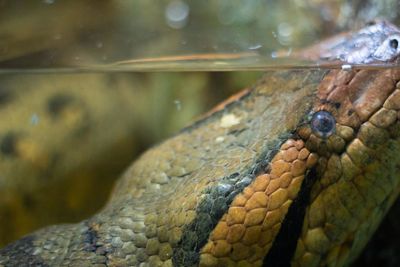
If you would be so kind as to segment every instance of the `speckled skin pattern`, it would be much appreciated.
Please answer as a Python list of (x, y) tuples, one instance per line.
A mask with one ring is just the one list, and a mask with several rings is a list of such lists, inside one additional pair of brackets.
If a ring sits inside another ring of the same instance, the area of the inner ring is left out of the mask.
[[(291, 266), (341, 266), (349, 264), (358, 254), (398, 194), (400, 156), (392, 152), (400, 148), (399, 133), (400, 90), (395, 86), (400, 79), (400, 70), (310, 71), (270, 72), (252, 88), (212, 114), (189, 127), (170, 139), (146, 152), (125, 172), (106, 207), (98, 214), (78, 224), (49, 227), (34, 233), (0, 250), (0, 265), (9, 266)], [(309, 126), (310, 115), (319, 110), (327, 110), (337, 121), (335, 133), (327, 138), (318, 137)]]

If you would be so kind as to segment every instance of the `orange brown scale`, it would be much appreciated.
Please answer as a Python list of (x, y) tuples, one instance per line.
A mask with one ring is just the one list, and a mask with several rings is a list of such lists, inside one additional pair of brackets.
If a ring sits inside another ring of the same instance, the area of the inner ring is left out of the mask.
[(265, 266), (265, 259), (277, 238), (289, 208), (298, 195), (308, 171), (314, 167), (318, 178), (310, 191), (310, 203), (306, 210), (302, 228), (293, 257), (290, 261), (292, 266), (309, 266), (342, 265), (352, 260), (359, 252), (399, 193), (399, 180), (395, 172), (399, 170), (395, 163), (397, 158), (389, 149), (400, 148), (400, 144), (395, 138), (399, 136), (400, 93), (399, 89), (400, 72), (396, 70), (373, 71), (369, 70), (351, 71), (332, 70), (321, 81), (312, 112), (329, 111), (336, 119), (336, 131), (325, 139), (314, 133), (307, 122), (297, 129), (299, 140), (290, 139), (285, 142), (271, 161), (265, 173), (258, 175), (249, 186), (236, 196), (228, 209), (210, 235), (207, 243), (200, 252), (200, 266)]
[(257, 176), (249, 186), (245, 188), (243, 192), (236, 196), (227, 212), (222, 218), (211, 234), (208, 242), (201, 251), (200, 266), (221, 266), (226, 260), (243, 264), (260, 266), (278, 232), (289, 207), (298, 194), (306, 171), (315, 165), (317, 156), (309, 152), (302, 140), (289, 139), (281, 146), (279, 151), (272, 159), (267, 173)]

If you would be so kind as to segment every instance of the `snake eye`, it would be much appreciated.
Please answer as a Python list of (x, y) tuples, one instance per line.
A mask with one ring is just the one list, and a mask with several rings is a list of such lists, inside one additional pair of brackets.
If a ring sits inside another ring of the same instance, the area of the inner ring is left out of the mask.
[(324, 138), (328, 137), (333, 134), (335, 130), (335, 126), (336, 122), (334, 116), (333, 118), (332, 114), (326, 111), (319, 111), (315, 113), (314, 113), (311, 119), (311, 128), (315, 134), (319, 136)]

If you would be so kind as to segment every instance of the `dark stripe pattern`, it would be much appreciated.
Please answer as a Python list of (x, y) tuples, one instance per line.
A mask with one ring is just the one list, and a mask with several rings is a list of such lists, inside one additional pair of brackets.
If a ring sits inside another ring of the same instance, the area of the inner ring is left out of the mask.
[(176, 248), (174, 249), (172, 259), (174, 266), (197, 266), (199, 263), (200, 249), (206, 244), (211, 233), (223, 215), (227, 212), (230, 205), (234, 198), (240, 193), (251, 183), (256, 176), (264, 172), (268, 164), (278, 151), (279, 148), (287, 138), (287, 133), (285, 136), (278, 139), (270, 144), (254, 166), (241, 174), (236, 172), (226, 177), (219, 179), (220, 181), (215, 187), (209, 187), (203, 192), (204, 196), (196, 209), (196, 217), (191, 224), (185, 226), (183, 232), (182, 237)]
[(315, 168), (313, 168), (306, 174), (297, 197), (291, 205), (284, 219), (279, 232), (274, 241), (272, 246), (263, 262), (263, 267), (289, 267), (293, 256), (295, 252), (298, 240), (300, 236), (307, 206), (309, 206), (311, 189), (317, 178), (317, 173)]
[(34, 245), (34, 240), (35, 240), (34, 236), (30, 235), (23, 238), (15, 242), (8, 245), (1, 250), (0, 257), (8, 257), (8, 262), (12, 264), (4, 265), (9, 267), (16, 266), (21, 267), (36, 266), (45, 267), (49, 267), (42, 258), (38, 255), (36, 255), (35, 250), (37, 250)]

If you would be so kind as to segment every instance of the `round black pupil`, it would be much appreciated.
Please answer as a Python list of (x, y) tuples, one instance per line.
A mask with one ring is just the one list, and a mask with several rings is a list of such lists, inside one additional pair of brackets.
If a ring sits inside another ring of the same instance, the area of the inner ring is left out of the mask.
[(332, 127), (331, 121), (327, 118), (323, 116), (320, 116), (316, 119), (319, 119), (317, 126), (321, 132), (327, 132), (331, 131)]
[(397, 49), (398, 47), (398, 40), (396, 39), (391, 39), (389, 43), (390, 47), (394, 48), (392, 49)]

